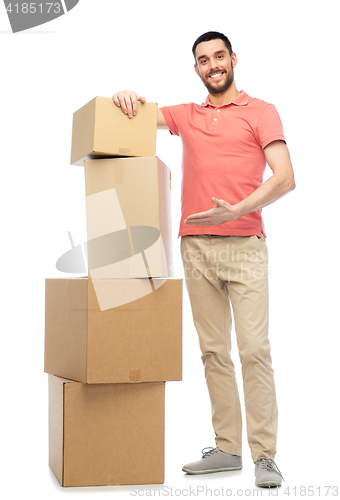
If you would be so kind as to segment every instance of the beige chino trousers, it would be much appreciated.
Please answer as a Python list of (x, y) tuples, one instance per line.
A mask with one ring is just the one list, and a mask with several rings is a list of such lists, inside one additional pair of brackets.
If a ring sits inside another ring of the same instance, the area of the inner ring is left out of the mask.
[(212, 407), (212, 419), (216, 443), (219, 449), (230, 454), (242, 455), (242, 424), (240, 404), (234, 367), (231, 357), (231, 330), (232, 322), (231, 307), (233, 312), (237, 342), (242, 370), (248, 442), (250, 447), (253, 462), (262, 457), (274, 459), (276, 452), (277, 427), (278, 415), (274, 380), (268, 335), (268, 256), (265, 238), (254, 236), (201, 236), (182, 236), (181, 241), (181, 251), (187, 287), (192, 309), (194, 322), (198, 333), (206, 380)]

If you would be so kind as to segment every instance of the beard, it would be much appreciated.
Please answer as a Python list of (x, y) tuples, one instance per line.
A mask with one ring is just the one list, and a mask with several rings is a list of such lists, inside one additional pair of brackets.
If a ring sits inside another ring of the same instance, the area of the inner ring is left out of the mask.
[(215, 83), (210, 80), (209, 81), (209, 76), (204, 79), (205, 80), (202, 79), (203, 82), (210, 94), (215, 95), (223, 93), (229, 89), (234, 80), (234, 71), (232, 66), (231, 68), (231, 73), (227, 73), (226, 79), (224, 81)]

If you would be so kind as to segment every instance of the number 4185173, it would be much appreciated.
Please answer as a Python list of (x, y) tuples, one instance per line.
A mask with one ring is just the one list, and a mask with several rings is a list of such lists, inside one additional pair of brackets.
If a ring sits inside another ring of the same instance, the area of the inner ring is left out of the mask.
[(45, 12), (48, 14), (52, 12), (56, 14), (61, 12), (61, 3), (47, 3), (45, 4), (41, 3), (37, 3), (22, 3), (20, 6), (17, 2), (16, 4), (9, 3), (6, 9), (9, 13), (13, 13), (12, 12), (25, 14), (30, 13), (30, 14), (41, 13)]

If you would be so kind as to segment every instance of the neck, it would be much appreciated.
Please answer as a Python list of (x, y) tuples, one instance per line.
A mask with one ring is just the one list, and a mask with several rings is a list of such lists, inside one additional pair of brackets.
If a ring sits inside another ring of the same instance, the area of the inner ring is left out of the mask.
[(211, 94), (209, 91), (209, 97), (211, 104), (215, 105), (216, 106), (221, 106), (225, 104), (227, 104), (234, 100), (240, 93), (237, 89), (234, 82), (233, 83), (225, 92), (217, 94)]

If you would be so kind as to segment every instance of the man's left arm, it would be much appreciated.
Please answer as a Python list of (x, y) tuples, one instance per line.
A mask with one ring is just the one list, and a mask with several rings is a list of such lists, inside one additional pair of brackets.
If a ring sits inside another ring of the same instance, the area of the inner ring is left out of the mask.
[(205, 226), (218, 225), (226, 222), (235, 220), (240, 217), (247, 214), (258, 210), (272, 203), (295, 188), (294, 174), (288, 149), (284, 141), (280, 140), (271, 143), (264, 148), (265, 159), (274, 174), (260, 186), (250, 195), (234, 205), (230, 205), (226, 200), (219, 200), (213, 197), (211, 201), (217, 205), (208, 211), (190, 215), (184, 222), (188, 225), (199, 225)]

